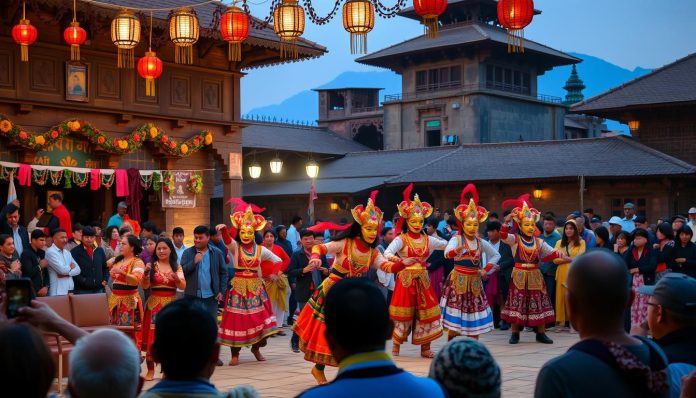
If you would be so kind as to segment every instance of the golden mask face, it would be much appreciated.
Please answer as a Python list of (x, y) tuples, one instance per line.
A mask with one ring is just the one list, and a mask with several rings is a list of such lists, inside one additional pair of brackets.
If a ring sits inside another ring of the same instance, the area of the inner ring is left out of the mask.
[(424, 222), (424, 220), (422, 217), (418, 217), (414, 216), (415, 217), (412, 217), (407, 220), (408, 230), (413, 233), (420, 233), (422, 230)]
[(249, 244), (253, 242), (254, 240), (254, 228), (249, 226), (245, 226), (240, 229), (239, 234), (240, 241), (244, 244)]
[(377, 227), (376, 225), (372, 224), (367, 224), (361, 227), (361, 229), (362, 237), (365, 242), (369, 244), (373, 243), (377, 237), (378, 232)]
[(529, 237), (533, 236), (536, 228), (536, 224), (531, 220), (524, 220), (519, 226), (521, 231), (524, 235)]
[(471, 219), (467, 219), (463, 224), (463, 233), (467, 239), (473, 239), (478, 231), (479, 227), (479, 223), (478, 220)]

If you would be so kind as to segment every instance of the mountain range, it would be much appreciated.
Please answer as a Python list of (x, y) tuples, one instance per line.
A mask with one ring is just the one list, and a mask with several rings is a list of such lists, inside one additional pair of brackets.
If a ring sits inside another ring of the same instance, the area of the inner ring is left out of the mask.
[[(583, 92), (586, 99), (647, 73), (652, 70), (638, 67), (633, 70), (625, 69), (600, 58), (589, 55), (571, 52), (570, 54), (584, 61), (576, 66), (579, 76), (584, 82), (586, 88)], [(246, 113), (244, 117), (254, 117), (263, 116), (277, 120), (312, 122), (318, 118), (318, 94), (310, 88), (291, 96), (278, 104), (271, 104), (253, 109)], [(341, 73), (332, 80), (314, 89), (323, 89), (353, 87), (369, 87), (384, 88), (381, 92), (381, 100), (385, 94), (392, 94), (401, 92), (401, 77), (390, 71), (374, 69), (376, 70), (363, 72), (349, 71)], [(564, 98), (566, 93), (563, 87), (571, 72), (571, 66), (562, 66), (547, 72), (538, 79), (538, 93)], [(619, 123), (609, 123), (609, 129), (621, 128)]]

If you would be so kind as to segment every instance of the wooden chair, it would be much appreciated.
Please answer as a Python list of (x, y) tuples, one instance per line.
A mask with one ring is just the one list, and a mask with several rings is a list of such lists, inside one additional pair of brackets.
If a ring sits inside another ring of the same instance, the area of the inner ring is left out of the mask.
[[(55, 333), (44, 332), (44, 339), (51, 352), (57, 367), (57, 371), (58, 391), (60, 396), (63, 391), (63, 379), (68, 372), (69, 368), (69, 354), (73, 348), (72, 344), (61, 336)], [(72, 323), (72, 313), (69, 296), (48, 296), (46, 297), (39, 297), (35, 299), (45, 303), (50, 307), (62, 318)]]

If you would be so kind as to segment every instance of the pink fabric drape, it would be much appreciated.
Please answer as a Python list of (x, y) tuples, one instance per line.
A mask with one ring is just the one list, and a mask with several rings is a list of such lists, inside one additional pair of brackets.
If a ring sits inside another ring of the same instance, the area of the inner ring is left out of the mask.
[(100, 170), (98, 169), (91, 169), (90, 174), (90, 189), (93, 190), (99, 190), (101, 185), (101, 181)]
[(129, 196), (128, 175), (126, 170), (121, 169), (117, 169), (115, 172), (116, 196), (119, 197), (125, 197)]
[(18, 179), (20, 186), (31, 186), (31, 179), (32, 177), (31, 166), (27, 164), (20, 164), (19, 167), (18, 175)]

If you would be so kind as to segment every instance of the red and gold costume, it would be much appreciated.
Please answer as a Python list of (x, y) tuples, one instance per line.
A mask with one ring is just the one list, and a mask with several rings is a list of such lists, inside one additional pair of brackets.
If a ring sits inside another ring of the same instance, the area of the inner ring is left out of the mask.
[[(445, 257), (454, 260), (454, 268), (447, 279), (440, 303), (443, 315), (443, 327), (448, 330), (448, 335), (450, 339), (458, 335), (465, 335), (476, 338), (480, 335), (493, 329), (493, 315), (487, 300), (481, 275), (491, 275), (498, 277), (495, 273), (500, 255), (490, 243), (476, 236), (480, 223), (485, 221), (488, 217), (488, 210), (478, 205), (478, 194), (474, 185), (470, 184), (462, 191), (460, 204), (454, 211), (460, 233), (451, 238), (445, 250)], [(470, 192), (472, 196), (467, 204), (464, 197)], [(484, 252), (487, 264), (482, 262)]]
[(279, 258), (268, 249), (254, 242), (254, 233), (263, 229), (266, 223), (265, 219), (260, 215), (254, 214), (251, 206), (247, 206), (245, 210), (236, 212), (231, 216), (232, 226), (239, 231), (240, 244), (236, 245), (230, 240), (226, 230), (222, 232), (226, 242), (230, 243), (231, 251), (234, 255), (234, 274), (225, 298), (225, 305), (219, 329), (219, 337), (221, 344), (231, 346), (233, 358), (232, 365), (236, 365), (236, 360), (242, 347), (252, 346), (252, 351), (259, 361), (263, 359), (258, 350), (261, 346), (265, 345), (266, 338), (273, 334), (277, 333), (276, 320), (261, 275), (261, 265), (262, 261), (281, 262)]
[(430, 343), (442, 335), (441, 316), (438, 300), (431, 289), (426, 264), (426, 260), (434, 250), (444, 250), (447, 244), (445, 240), (422, 233), (424, 220), (432, 214), (433, 210), (432, 206), (426, 202), (421, 202), (417, 194), (413, 200), (409, 200), (412, 184), (404, 192), (404, 200), (397, 206), (400, 217), (397, 228), (398, 231), (405, 221), (408, 225), (408, 231), (397, 236), (387, 248), (384, 254), (386, 258), (394, 260), (415, 259), (414, 263), (406, 267), (397, 275), (394, 291), (389, 309), (390, 315), (394, 323), (393, 341), (394, 345), (393, 354), (398, 355), (400, 345), (407, 340), (409, 335), (413, 334), (411, 342), (415, 345), (421, 345), (422, 355), (428, 357), (432, 355), (429, 348)]
[[(129, 259), (124, 259), (113, 265), (110, 272), (113, 283), (112, 288), (112, 293), (108, 299), (108, 303), (111, 320), (111, 325), (124, 326), (140, 326), (143, 318), (143, 308), (138, 289), (143, 276), (145, 266), (142, 260), (138, 257), (134, 257)], [(141, 347), (141, 334), (137, 333), (133, 336), (137, 347)]]
[(287, 276), (285, 272), (291, 260), (283, 248), (274, 244), (270, 251), (282, 260), (280, 262), (266, 261), (262, 261), (261, 265), (262, 275), (269, 298), (278, 326), (281, 327), (288, 309), (288, 300), (290, 293), (290, 288)]
[[(368, 201), (366, 206), (359, 205), (352, 209), (353, 218), (361, 227), (361, 237), (351, 237), (314, 246), (312, 250), (312, 261), (318, 261), (322, 255), (334, 255), (335, 259), (330, 274), (318, 287), (303, 309), (293, 327), (293, 331), (298, 335), (301, 349), (304, 353), (304, 359), (318, 365), (312, 372), (319, 383), (325, 382), (322, 365), (338, 366), (330, 350), (325, 335), (326, 327), (324, 319), (324, 301), (328, 292), (334, 284), (344, 278), (355, 278), (364, 277), (371, 267), (378, 267), (384, 271), (394, 273), (399, 271), (404, 266), (386, 260), (378, 250), (371, 246), (377, 236), (378, 230), (383, 214), (381, 210), (374, 205), (375, 191)], [(346, 229), (344, 226), (330, 229)]]
[[(537, 341), (540, 335), (544, 335), (545, 325), (555, 321), (555, 314), (539, 266), (540, 261), (549, 261), (560, 256), (557, 252), (540, 238), (535, 236), (536, 224), (540, 217), (539, 211), (531, 207), (528, 194), (517, 199), (505, 201), (502, 207), (507, 207), (512, 204), (516, 206), (510, 216), (517, 225), (519, 234), (511, 234), (509, 225), (504, 223), (501, 229), (501, 240), (510, 245), (515, 261), (508, 297), (501, 313), (501, 318), (512, 325), (513, 337), (519, 338), (519, 332), (523, 326), (537, 327)], [(510, 343), (516, 343), (512, 337)]]
[(154, 363), (152, 359), (151, 347), (154, 339), (156, 316), (165, 306), (176, 300), (176, 293), (177, 289), (184, 290), (186, 285), (185, 277), (181, 266), (178, 266), (175, 271), (177, 279), (173, 278), (169, 273), (165, 273), (160, 270), (158, 260), (152, 266), (151, 275), (144, 275), (142, 282), (143, 289), (151, 289), (151, 293), (146, 303), (142, 327), (142, 333), (141, 350), (147, 353), (148, 371), (154, 371)]

